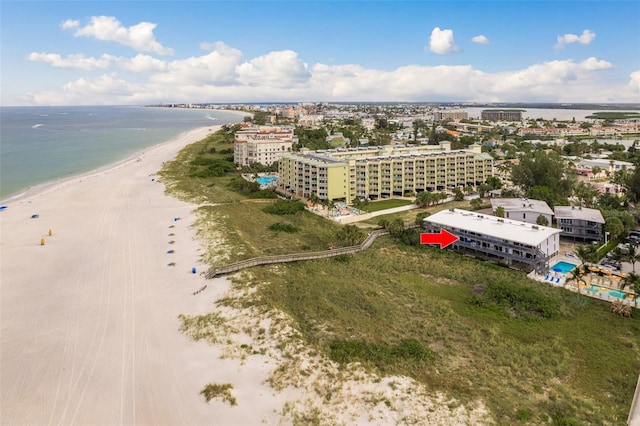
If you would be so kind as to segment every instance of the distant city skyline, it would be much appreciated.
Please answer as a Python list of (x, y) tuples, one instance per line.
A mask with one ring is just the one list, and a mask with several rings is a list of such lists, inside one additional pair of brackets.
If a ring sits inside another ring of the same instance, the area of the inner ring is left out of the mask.
[(324, 102), (509, 102), (640, 103), (640, 1), (474, 1), (393, 1), (307, 1), (225, 2), (221, 1), (51, 2), (1, 0), (1, 105), (134, 105), (158, 103)]

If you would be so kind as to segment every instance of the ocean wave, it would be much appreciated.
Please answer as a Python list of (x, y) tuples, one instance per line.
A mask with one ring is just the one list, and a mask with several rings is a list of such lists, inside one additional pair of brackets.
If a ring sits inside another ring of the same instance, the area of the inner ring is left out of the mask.
[(208, 115), (204, 117), (211, 120), (218, 120), (216, 119), (218, 118), (214, 117)]
[(30, 127), (32, 128), (35, 129), (37, 129), (43, 126), (43, 124), (41, 123), (37, 124), (34, 125)]

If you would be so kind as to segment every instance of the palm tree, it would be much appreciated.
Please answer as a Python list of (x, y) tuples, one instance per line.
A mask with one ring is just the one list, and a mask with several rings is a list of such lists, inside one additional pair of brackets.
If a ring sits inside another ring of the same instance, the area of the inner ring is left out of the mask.
[(632, 266), (633, 273), (635, 273), (635, 263), (639, 261), (640, 261), (640, 252), (637, 251), (636, 247), (632, 244), (627, 244), (627, 252), (625, 256), (626, 261), (631, 262)]
[(336, 237), (341, 244), (347, 246), (353, 246), (361, 243), (364, 238), (365, 232), (360, 228), (354, 225), (346, 225), (338, 230)]
[(595, 246), (589, 245), (584, 245), (578, 247), (575, 252), (579, 259), (580, 259), (581, 263), (580, 267), (583, 269), (587, 263), (592, 263), (596, 261), (597, 255), (597, 250)]
[(310, 204), (311, 202), (312, 207), (314, 207), (320, 202), (320, 198), (314, 193), (312, 193), (309, 198)]
[(638, 297), (640, 297), (640, 275), (633, 273), (629, 273), (627, 277), (623, 279), (622, 286), (623, 290), (626, 286), (628, 290), (630, 290), (634, 297), (634, 301), (637, 306)]
[(505, 210), (503, 206), (498, 206), (495, 211), (495, 216), (498, 217), (504, 218), (505, 214)]

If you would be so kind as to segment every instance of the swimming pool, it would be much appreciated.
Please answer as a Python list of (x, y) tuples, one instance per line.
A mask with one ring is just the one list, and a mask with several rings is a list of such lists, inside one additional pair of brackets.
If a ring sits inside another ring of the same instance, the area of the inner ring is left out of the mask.
[(265, 177), (260, 177), (256, 178), (256, 181), (261, 185), (267, 185), (274, 181), (278, 179), (278, 177), (274, 176), (269, 176)]
[(577, 265), (568, 262), (562, 261), (555, 263), (551, 269), (555, 272), (563, 273), (564, 274), (569, 272), (573, 270)]
[(615, 297), (620, 299), (624, 299), (625, 297), (625, 293), (621, 291), (618, 290), (605, 288), (597, 286), (592, 285), (587, 289), (592, 292), (599, 293), (607, 294), (612, 297)]

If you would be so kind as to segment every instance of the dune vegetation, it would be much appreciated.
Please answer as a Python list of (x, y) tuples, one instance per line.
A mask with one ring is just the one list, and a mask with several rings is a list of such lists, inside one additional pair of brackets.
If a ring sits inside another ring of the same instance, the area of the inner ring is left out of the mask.
[[(610, 304), (531, 280), (522, 273), (432, 247), (406, 245), (391, 237), (381, 237), (369, 250), (353, 255), (250, 269), (252, 290), (241, 302), (243, 307), (280, 310), (290, 316), (306, 344), (342, 366), (355, 361), (380, 374), (409, 376), (425, 385), (430, 391), (447, 393), (463, 403), (482, 400), (498, 424), (623, 424), (626, 420), (640, 368), (640, 314), (637, 309), (629, 319), (612, 314)], [(340, 243), (336, 237), (340, 226), (303, 210), (282, 216), (264, 210), (273, 200), (251, 199), (234, 191), (229, 184), (240, 172), (227, 170), (220, 176), (198, 174), (201, 164), (216, 164), (228, 157), (229, 139), (219, 134), (188, 147), (162, 170), (162, 178), (172, 193), (199, 204), (201, 234), (214, 233), (223, 244), (210, 247), (207, 260), (211, 266), (262, 255), (327, 249)], [(421, 210), (398, 214), (408, 223)], [(375, 230), (377, 224), (370, 222), (359, 226)]]

